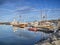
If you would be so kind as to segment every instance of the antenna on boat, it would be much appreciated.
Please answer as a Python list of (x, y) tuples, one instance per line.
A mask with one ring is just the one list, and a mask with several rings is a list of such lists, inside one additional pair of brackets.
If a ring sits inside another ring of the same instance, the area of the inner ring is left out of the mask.
[(20, 24), (22, 20), (22, 16), (20, 15), (19, 14), (20, 22)]

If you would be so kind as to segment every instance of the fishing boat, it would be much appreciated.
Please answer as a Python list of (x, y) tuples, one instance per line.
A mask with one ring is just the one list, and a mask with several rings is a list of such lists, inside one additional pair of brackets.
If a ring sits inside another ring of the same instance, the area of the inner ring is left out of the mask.
[(55, 26), (53, 24), (55, 23), (47, 22), (43, 22), (40, 24), (32, 25), (32, 27), (27, 30), (33, 31), (37, 31), (48, 32), (52, 32), (50, 33), (54, 32), (54, 30)]

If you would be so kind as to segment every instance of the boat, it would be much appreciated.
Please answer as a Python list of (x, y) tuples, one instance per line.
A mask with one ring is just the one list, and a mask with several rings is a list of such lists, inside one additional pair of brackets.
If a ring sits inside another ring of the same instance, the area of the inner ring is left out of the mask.
[(27, 23), (21, 22), (17, 22), (15, 18), (13, 21), (13, 22), (10, 23), (11, 25), (16, 27), (23, 28), (27, 27), (29, 25)]
[(32, 27), (27, 30), (31, 31), (35, 31), (35, 32), (39, 29), (34, 27), (33, 29)]
[(54, 23), (48, 22), (43, 22), (40, 24), (31, 25), (33, 26), (28, 29), (30, 31), (40, 31), (49, 33), (53, 33), (54, 31), (55, 26), (54, 25), (53, 27)]
[(24, 28), (28, 26), (28, 24), (26, 23), (21, 23), (17, 25), (13, 25), (13, 26), (21, 28)]

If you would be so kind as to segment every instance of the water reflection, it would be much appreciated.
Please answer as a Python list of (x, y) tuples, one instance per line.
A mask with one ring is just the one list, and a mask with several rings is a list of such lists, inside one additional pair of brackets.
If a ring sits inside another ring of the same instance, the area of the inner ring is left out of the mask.
[[(47, 38), (49, 35), (42, 32), (34, 32), (30, 31), (23, 29), (25, 30), (18, 28), (7, 25), (0, 25), (0, 45), (32, 45), (36, 42), (44, 38)], [(15, 29), (14, 30), (14, 28), (15, 28)]]
[(19, 27), (13, 27), (13, 31), (16, 32), (18, 28)]

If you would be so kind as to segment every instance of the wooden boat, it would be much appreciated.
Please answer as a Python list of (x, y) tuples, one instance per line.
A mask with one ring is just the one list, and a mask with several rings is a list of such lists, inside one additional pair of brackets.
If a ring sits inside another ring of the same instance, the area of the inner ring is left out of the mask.
[(20, 23), (22, 24), (14, 25), (13, 26), (17, 27), (24, 28), (28, 26), (28, 24)]

